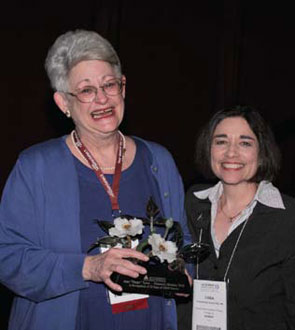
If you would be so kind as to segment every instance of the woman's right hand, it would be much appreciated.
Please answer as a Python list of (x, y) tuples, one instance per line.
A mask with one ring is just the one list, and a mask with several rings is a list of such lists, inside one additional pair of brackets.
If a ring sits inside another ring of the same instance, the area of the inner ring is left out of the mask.
[(82, 271), (82, 275), (85, 281), (86, 280), (97, 282), (103, 282), (111, 289), (117, 291), (122, 291), (122, 287), (112, 281), (110, 277), (112, 274), (114, 272), (134, 278), (137, 278), (141, 273), (142, 275), (146, 274), (146, 269), (126, 259), (129, 258), (134, 258), (143, 261), (148, 261), (149, 258), (144, 254), (135, 250), (131, 249), (121, 248), (112, 248), (107, 251), (93, 256), (87, 256), (85, 259)]

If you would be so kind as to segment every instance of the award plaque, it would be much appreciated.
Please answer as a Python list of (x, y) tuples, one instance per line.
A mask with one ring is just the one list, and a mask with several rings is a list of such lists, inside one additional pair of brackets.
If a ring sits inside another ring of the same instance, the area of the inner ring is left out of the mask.
[[(191, 288), (187, 276), (185, 273), (185, 263), (193, 263), (206, 257), (209, 253), (209, 246), (200, 242), (182, 246), (183, 238), (183, 234), (179, 222), (159, 217), (159, 210), (151, 197), (147, 204), (146, 210), (147, 218), (140, 218), (127, 215), (121, 216), (115, 219), (114, 222), (97, 220), (98, 225), (109, 235), (98, 239), (90, 248), (88, 252), (97, 247), (107, 247), (136, 248), (136, 250), (146, 254), (150, 258), (147, 262), (131, 259), (129, 260), (145, 268), (148, 272), (144, 275), (139, 275), (136, 279), (117, 273), (111, 274), (111, 280), (122, 287), (124, 293), (135, 293), (162, 296), (169, 298), (173, 297), (177, 294), (191, 294)], [(149, 228), (149, 234), (143, 235), (145, 225)], [(135, 241), (139, 242), (134, 245)], [(161, 231), (158, 227), (162, 227)]]
[(160, 262), (152, 257), (150, 261), (145, 263), (141, 262), (137, 263), (147, 269), (147, 275), (141, 275), (136, 279), (116, 273), (112, 273), (111, 279), (122, 286), (123, 292), (132, 293), (137, 293), (161, 296), (168, 298), (172, 298), (177, 293), (190, 294), (191, 288), (189, 284), (188, 279), (184, 272), (177, 270), (170, 270), (169, 265)]
[(194, 243), (185, 246), (179, 251), (177, 260), (170, 264), (166, 263), (161, 263), (157, 257), (151, 257), (148, 262), (139, 262), (137, 263), (147, 269), (147, 275), (141, 275), (136, 279), (116, 273), (112, 274), (111, 279), (122, 286), (123, 292), (147, 294), (151, 295), (162, 296), (168, 298), (173, 298), (177, 293), (186, 294), (190, 294), (192, 289), (184, 272), (184, 263), (194, 263), (198, 260), (204, 260), (209, 254), (209, 247), (207, 244), (199, 243)]

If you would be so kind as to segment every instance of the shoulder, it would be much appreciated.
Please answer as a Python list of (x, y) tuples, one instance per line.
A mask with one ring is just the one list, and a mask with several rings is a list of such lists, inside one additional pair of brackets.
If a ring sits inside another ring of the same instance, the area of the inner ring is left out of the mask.
[(281, 196), (286, 207), (286, 208), (290, 206), (290, 207), (294, 207), (295, 205), (295, 198), (291, 196), (281, 193)]
[(275, 187), (272, 188), (276, 189), (276, 194), (272, 193), (272, 191), (267, 191), (266, 197), (271, 200), (274, 199), (281, 199), (281, 204), (283, 204), (283, 207), (272, 207), (272, 205), (268, 206), (268, 203), (264, 204), (264, 207), (269, 209), (283, 214), (287, 214), (291, 212), (291, 213), (295, 214), (295, 200), (294, 198), (279, 191), (279, 189)]
[(190, 200), (193, 199), (198, 199), (195, 195), (194, 193), (209, 189), (210, 188), (211, 188), (215, 185), (209, 184), (195, 184), (191, 186), (190, 186), (187, 191), (186, 194), (186, 199)]
[(175, 162), (171, 153), (162, 145), (158, 143), (152, 141), (148, 141), (144, 139), (137, 137), (131, 137), (136, 141), (143, 144), (147, 149), (150, 155), (151, 160), (152, 164), (158, 168), (161, 167), (166, 167), (175, 169), (176, 167)]
[(270, 233), (275, 233), (277, 242), (281, 242), (284, 241), (284, 245), (287, 249), (291, 246), (295, 253), (294, 239), (295, 231), (295, 201), (293, 197), (286, 195), (281, 193), (281, 195), (285, 209), (279, 208), (273, 208), (268, 206), (262, 205), (257, 205), (257, 212), (255, 207), (253, 214), (255, 217), (260, 218), (260, 221), (255, 223), (263, 225), (268, 227)]
[(149, 150), (153, 155), (160, 156), (172, 157), (170, 152), (162, 145), (158, 143), (140, 138), (136, 136), (132, 136), (132, 138), (139, 142), (143, 143)]
[(65, 143), (63, 136), (59, 138), (51, 139), (34, 145), (22, 151), (19, 155), (16, 163), (14, 168), (28, 174), (31, 173), (31, 175), (41, 175), (44, 171), (48, 171), (48, 176), (52, 171), (53, 176), (56, 171), (58, 166), (59, 169), (67, 167), (68, 162), (66, 160), (70, 159), (70, 152)]
[(23, 150), (20, 154), (21, 157), (32, 157), (37, 154), (41, 153), (42, 154), (46, 154), (51, 152), (55, 152), (62, 149), (64, 144), (64, 137), (58, 137), (60, 138), (56, 138), (41, 142), (33, 145)]
[(263, 204), (258, 201), (253, 212), (253, 216), (263, 219), (265, 220), (260, 222), (263, 224), (266, 223), (269, 225), (272, 224), (277, 227), (276, 231), (283, 233), (289, 232), (294, 238), (295, 226), (295, 201), (293, 197), (280, 193), (284, 207), (285, 208), (277, 207), (273, 207)]
[(285, 194), (281, 194), (282, 199), (284, 204), (286, 213), (287, 213), (294, 216), (292, 217), (295, 217), (295, 198), (294, 198), (290, 196)]
[(208, 198), (204, 199), (200, 199), (194, 194), (197, 192), (203, 191), (213, 187), (215, 185), (209, 184), (197, 184), (190, 186), (186, 193), (185, 198), (185, 205), (187, 210), (194, 208), (198, 205), (198, 207), (203, 206), (206, 208), (210, 206), (211, 205)]
[(65, 142), (64, 137), (60, 137), (58, 138), (52, 139), (33, 145), (28, 148), (23, 150), (20, 154), (19, 156), (19, 160), (24, 162), (36, 160), (45, 158), (44, 159), (48, 160), (52, 158), (58, 160), (55, 158), (59, 155), (64, 158), (64, 154), (68, 152), (68, 148), (66, 146)]
[(187, 194), (194, 194), (192, 193), (197, 192), (208, 189), (213, 187), (215, 185), (209, 184), (195, 184), (191, 186), (190, 186), (187, 191)]

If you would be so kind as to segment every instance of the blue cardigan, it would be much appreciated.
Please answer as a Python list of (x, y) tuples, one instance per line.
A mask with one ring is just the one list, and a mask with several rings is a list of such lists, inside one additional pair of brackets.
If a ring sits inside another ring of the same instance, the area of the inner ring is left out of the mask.
[[(88, 286), (87, 282), (82, 279), (82, 269), (85, 255), (81, 253), (79, 216), (80, 212), (78, 179), (72, 155), (65, 142), (65, 136), (33, 146), (21, 153), (7, 181), (3, 193), (0, 210), (0, 281), (16, 294), (12, 307), (9, 330), (74, 330), (80, 290)], [(165, 148), (155, 143), (142, 140), (150, 151), (152, 161), (151, 170), (158, 183), (161, 198), (165, 217), (170, 217), (181, 222), (186, 243), (191, 240), (186, 225), (184, 210), (184, 197), (182, 181), (171, 155)], [(167, 298), (165, 308), (165, 326), (167, 330), (173, 330), (177, 328), (175, 305), (175, 301)]]

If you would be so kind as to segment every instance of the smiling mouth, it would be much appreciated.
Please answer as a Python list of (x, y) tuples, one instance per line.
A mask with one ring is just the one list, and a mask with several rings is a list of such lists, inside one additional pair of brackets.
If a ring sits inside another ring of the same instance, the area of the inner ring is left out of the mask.
[(93, 119), (99, 119), (113, 114), (113, 108), (108, 108), (106, 109), (95, 111), (92, 112), (91, 115)]
[(222, 167), (226, 169), (239, 169), (244, 167), (244, 165), (242, 164), (226, 163), (222, 163)]

